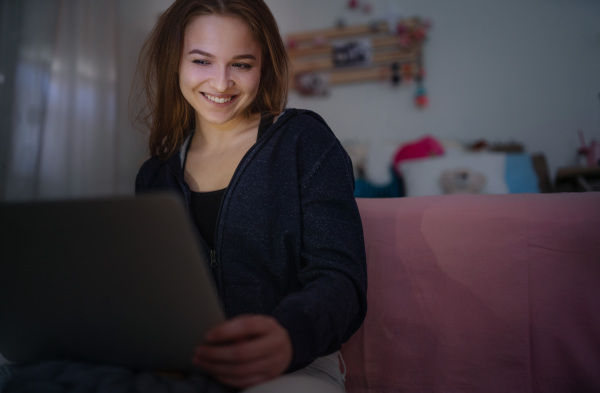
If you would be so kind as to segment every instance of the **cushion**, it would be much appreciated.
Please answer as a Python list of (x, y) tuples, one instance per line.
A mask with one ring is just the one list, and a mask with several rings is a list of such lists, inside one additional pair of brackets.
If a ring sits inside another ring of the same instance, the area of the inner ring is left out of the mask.
[(444, 153), (444, 147), (438, 140), (430, 136), (426, 136), (418, 140), (402, 145), (394, 155), (394, 164), (395, 166), (399, 165), (402, 161), (419, 158), (443, 155)]
[(400, 197), (404, 196), (404, 190), (402, 180), (395, 171), (392, 166), (389, 166), (389, 172), (392, 180), (387, 185), (376, 185), (363, 178), (357, 178), (355, 182), (355, 189), (354, 196), (360, 198), (387, 198)]
[(397, 142), (377, 141), (373, 141), (369, 146), (365, 162), (365, 178), (372, 184), (378, 186), (383, 186), (388, 184), (394, 180), (389, 169), (392, 163), (394, 153), (397, 148)]
[(446, 170), (450, 170), (460, 168), (468, 168), (474, 171), (482, 173), (486, 178), (486, 183), (482, 191), (483, 194), (502, 194), (509, 193), (509, 189), (505, 177), (505, 154), (501, 153), (473, 153), (469, 154), (445, 156), (410, 160), (403, 161), (400, 165), (400, 169), (404, 182), (406, 196), (440, 195), (444, 194), (440, 182), (441, 175)]
[(505, 176), (507, 185), (509, 189), (510, 193), (539, 193), (540, 191), (538, 183), (538, 178), (534, 169), (531, 157), (529, 154), (506, 154), (506, 163)]

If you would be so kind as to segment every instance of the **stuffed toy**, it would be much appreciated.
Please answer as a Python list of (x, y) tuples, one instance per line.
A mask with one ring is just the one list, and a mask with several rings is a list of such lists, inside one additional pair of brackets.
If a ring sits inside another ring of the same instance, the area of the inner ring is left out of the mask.
[(473, 171), (468, 168), (458, 168), (451, 170), (445, 170), (442, 174), (440, 180), (442, 188), (445, 194), (477, 194), (481, 193), (486, 183), (486, 177), (481, 173)]

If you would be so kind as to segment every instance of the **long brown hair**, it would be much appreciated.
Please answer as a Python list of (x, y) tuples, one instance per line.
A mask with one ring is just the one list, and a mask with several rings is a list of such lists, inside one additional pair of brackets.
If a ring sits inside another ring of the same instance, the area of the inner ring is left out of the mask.
[[(267, 112), (280, 113), (287, 105), (288, 85), (288, 59), (278, 26), (270, 10), (263, 0), (176, 0), (161, 16), (143, 46), (138, 61), (136, 75), (136, 84), (130, 97), (130, 107), (135, 120), (150, 129), (149, 148), (151, 155), (166, 159), (178, 150), (187, 136), (195, 128), (195, 111), (180, 92), (178, 75), (185, 28), (197, 16), (214, 14), (237, 17), (247, 23), (255, 38), (261, 44), (263, 57), (259, 89), (255, 99), (248, 108), (245, 115)], [(135, 106), (141, 104), (140, 98), (145, 98), (144, 104), (135, 110)]]

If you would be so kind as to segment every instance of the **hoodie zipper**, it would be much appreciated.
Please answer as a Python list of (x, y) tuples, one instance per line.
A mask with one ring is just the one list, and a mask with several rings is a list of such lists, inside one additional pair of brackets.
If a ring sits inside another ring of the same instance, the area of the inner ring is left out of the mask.
[(217, 267), (216, 252), (215, 250), (211, 249), (210, 252), (210, 264), (211, 268), (215, 268)]
[[(247, 161), (249, 156), (257, 147), (260, 143), (255, 143), (245, 154), (233, 174), (230, 184), (233, 184), (237, 177), (240, 170), (248, 165)], [(221, 226), (221, 214), (223, 209), (224, 203), (227, 198), (227, 196), (231, 191), (231, 187), (229, 186), (224, 194), (219, 208), (219, 212), (217, 218), (217, 222), (215, 230), (215, 234), (214, 247), (217, 248), (216, 246), (218, 242), (217, 240), (219, 236), (219, 230)], [(202, 242), (208, 246), (209, 250), (210, 262), (210, 267), (215, 270), (218, 266), (217, 255), (217, 251), (209, 246), (203, 238)], [(278, 120), (270, 126), (279, 127), (283, 123)], [(182, 181), (186, 188), (189, 196), (189, 189), (186, 183)], [(287, 110), (286, 108), (279, 116), (280, 119)]]

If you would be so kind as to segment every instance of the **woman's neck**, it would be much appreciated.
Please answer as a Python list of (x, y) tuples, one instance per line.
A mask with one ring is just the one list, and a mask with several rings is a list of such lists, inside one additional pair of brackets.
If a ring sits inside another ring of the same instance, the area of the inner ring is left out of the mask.
[(240, 117), (223, 124), (217, 124), (205, 122), (202, 118), (197, 117), (195, 134), (192, 143), (192, 148), (207, 147), (218, 149), (220, 147), (225, 148), (233, 143), (241, 137), (244, 140), (248, 133), (254, 134), (257, 130), (261, 119), (260, 113), (246, 117)]

